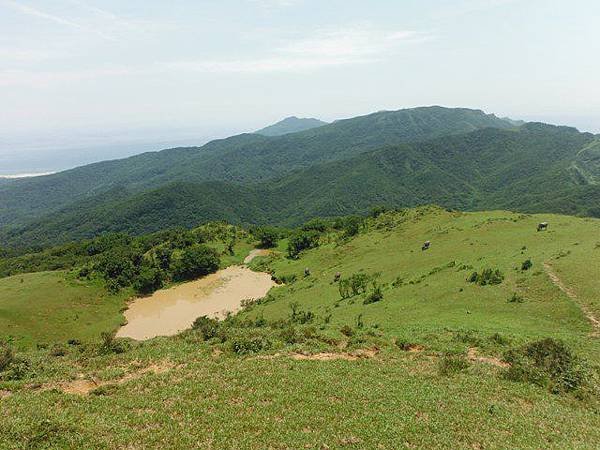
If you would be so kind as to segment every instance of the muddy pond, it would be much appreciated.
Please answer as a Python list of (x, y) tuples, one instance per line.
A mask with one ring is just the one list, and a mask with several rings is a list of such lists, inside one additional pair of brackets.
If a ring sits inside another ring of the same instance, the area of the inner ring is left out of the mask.
[[(124, 313), (128, 323), (117, 331), (117, 337), (127, 337), (139, 340), (143, 340), (158, 336), (167, 336), (176, 334), (190, 327), (197, 317), (204, 316), (223, 318), (229, 313), (234, 313), (240, 310), (243, 299), (257, 299), (265, 296), (270, 289), (276, 285), (271, 279), (270, 273), (255, 272), (244, 266), (231, 266), (206, 277), (155, 292), (151, 296), (135, 299)], [(263, 250), (253, 250), (243, 262), (248, 263), (255, 257), (265, 255)]]

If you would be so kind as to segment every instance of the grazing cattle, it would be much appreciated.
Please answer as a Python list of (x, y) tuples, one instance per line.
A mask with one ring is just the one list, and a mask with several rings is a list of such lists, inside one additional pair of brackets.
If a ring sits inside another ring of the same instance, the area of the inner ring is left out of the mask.
[(306, 277), (310, 276), (311, 273), (309, 268), (307, 266), (304, 270), (304, 276)]
[(336, 274), (334, 276), (334, 282), (338, 282), (339, 281), (341, 277), (341, 273), (340, 272), (336, 272)]
[(546, 222), (541, 222), (543, 223), (539, 223), (537, 227), (537, 231), (547, 230), (546, 229), (548, 228), (548, 223)]
[(422, 247), (422, 249), (423, 251), (429, 249), (431, 244), (430, 241), (425, 241)]

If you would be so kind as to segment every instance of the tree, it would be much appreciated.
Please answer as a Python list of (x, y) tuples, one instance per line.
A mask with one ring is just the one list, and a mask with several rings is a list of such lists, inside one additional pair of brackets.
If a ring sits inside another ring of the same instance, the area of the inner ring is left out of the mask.
[(258, 228), (254, 233), (257, 238), (260, 242), (259, 247), (264, 248), (271, 248), (276, 246), (280, 235), (279, 231), (274, 227), (264, 226)]
[(187, 279), (191, 279), (217, 271), (220, 264), (219, 254), (213, 249), (203, 244), (195, 244), (183, 250), (180, 258), (175, 265), (175, 278), (182, 280)]
[(143, 265), (140, 269), (135, 281), (134, 284), (136, 291), (142, 294), (148, 294), (153, 292), (162, 287), (163, 281), (163, 272), (157, 268), (152, 266)]
[(317, 247), (319, 244), (319, 233), (315, 231), (296, 231), (290, 238), (288, 244), (288, 255), (292, 258), (297, 258), (300, 252), (306, 249)]

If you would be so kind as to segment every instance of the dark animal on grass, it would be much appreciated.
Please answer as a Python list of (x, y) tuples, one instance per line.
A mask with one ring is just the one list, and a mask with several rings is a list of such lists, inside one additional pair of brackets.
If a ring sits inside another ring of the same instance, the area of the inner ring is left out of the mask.
[(542, 222), (537, 225), (537, 229), (538, 233), (540, 231), (547, 230), (548, 226), (548, 223), (546, 222)]
[(341, 273), (340, 272), (336, 272), (336, 274), (334, 276), (334, 282), (338, 282), (339, 281), (341, 277)]
[(429, 249), (431, 244), (430, 241), (425, 241), (423, 244), (422, 249), (423, 251)]
[(309, 268), (308, 267), (304, 269), (304, 276), (306, 277), (310, 276), (311, 272)]

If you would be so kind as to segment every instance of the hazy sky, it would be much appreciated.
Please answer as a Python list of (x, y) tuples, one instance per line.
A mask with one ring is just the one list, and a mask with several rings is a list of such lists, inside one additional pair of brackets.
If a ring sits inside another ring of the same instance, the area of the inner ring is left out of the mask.
[(0, 156), (60, 145), (84, 147), (90, 143), (196, 140), (260, 127), (289, 115), (311, 116), (329, 120), (381, 110), (435, 104), (480, 108), (501, 115), (575, 125), (582, 130), (600, 132), (600, 2), (596, 0), (175, 0), (0, 0)]

